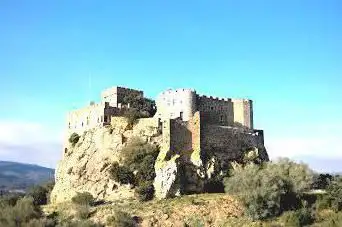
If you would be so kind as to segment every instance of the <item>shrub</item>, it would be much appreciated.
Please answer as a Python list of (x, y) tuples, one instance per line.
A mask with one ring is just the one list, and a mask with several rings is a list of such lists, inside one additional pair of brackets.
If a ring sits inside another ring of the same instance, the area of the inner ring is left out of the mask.
[(341, 227), (342, 225), (342, 213), (340, 212), (336, 213), (332, 212), (330, 212), (319, 218), (321, 219), (317, 221), (318, 224), (313, 226), (326, 227)]
[(83, 205), (92, 205), (94, 201), (94, 197), (88, 192), (84, 192), (80, 193), (76, 192), (78, 193), (72, 198), (72, 202), (76, 204)]
[(103, 227), (103, 225), (95, 223), (89, 220), (66, 220), (59, 224), (58, 223), (58, 227)]
[(153, 182), (144, 182), (144, 183), (138, 186), (135, 190), (136, 193), (139, 200), (141, 201), (145, 201), (152, 200), (154, 196), (154, 187), (152, 183)]
[(134, 227), (135, 225), (135, 223), (132, 217), (127, 213), (120, 211), (116, 211), (114, 214), (114, 215), (108, 217), (106, 223), (108, 226), (119, 227)]
[(232, 172), (232, 176), (224, 179), (225, 192), (237, 195), (246, 206), (246, 214), (255, 220), (258, 219), (264, 219), (278, 215), (285, 210), (292, 208), (298, 204), (298, 198), (305, 190), (309, 189), (312, 182), (312, 171), (305, 165), (292, 162), (287, 159), (283, 159), (275, 163), (267, 163), (263, 165), (249, 164), (244, 167), (236, 167)]
[(329, 174), (315, 174), (313, 180), (312, 188), (315, 189), (326, 189), (327, 187), (333, 179), (333, 176)]
[(286, 226), (297, 227), (301, 227), (307, 225), (309, 225), (313, 223), (315, 219), (314, 218), (313, 211), (307, 208), (301, 208), (301, 209), (294, 211), (288, 211), (283, 214), (281, 218), (281, 220), (284, 224)]
[(48, 189), (42, 186), (38, 185), (39, 186), (34, 186), (28, 193), (28, 195), (32, 197), (34, 205), (43, 205), (47, 204), (48, 198)]
[(75, 216), (79, 219), (82, 219), (83, 220), (88, 218), (90, 213), (89, 206), (86, 204), (82, 205), (84, 204), (80, 205), (79, 204), (76, 208), (76, 212)]
[(71, 143), (74, 147), (75, 145), (78, 141), (79, 141), (80, 137), (77, 133), (72, 133), (69, 138), (69, 143)]
[(0, 197), (0, 209), (4, 207), (11, 206), (15, 206), (16, 202), (24, 196), (20, 194), (10, 194), (8, 195), (4, 195)]
[(119, 182), (122, 184), (133, 184), (135, 180), (134, 179), (134, 175), (133, 173), (128, 167), (124, 166), (120, 166), (118, 162), (114, 162), (111, 166), (109, 170), (110, 174), (111, 177), (114, 181)]
[(151, 155), (154, 159), (155, 160), (158, 155), (159, 151), (158, 147), (154, 145), (152, 145), (143, 141), (139, 138), (137, 137), (133, 137), (128, 143), (126, 147), (123, 148), (121, 152), (121, 156), (124, 162), (124, 165), (128, 166), (132, 169), (137, 169), (145, 158), (146, 156)]
[(140, 112), (135, 109), (131, 108), (133, 109), (129, 109), (124, 112), (124, 116), (127, 120), (129, 130), (130, 129), (134, 126), (139, 118), (141, 118), (141, 116)]
[(38, 207), (34, 206), (33, 200), (34, 199), (29, 197), (26, 197), (22, 198), (17, 201), (15, 206), (10, 206), (10, 205), (3, 207), (0, 213), (0, 226), (22, 226), (26, 223), (28, 223), (31, 219), (35, 219), (40, 218), (41, 214), (41, 213)]
[(341, 177), (337, 177), (339, 178), (336, 178), (331, 182), (327, 188), (326, 193), (327, 191), (327, 198), (325, 199), (329, 200), (329, 202), (331, 206), (332, 209), (337, 212), (342, 210), (342, 179)]
[(139, 138), (131, 138), (126, 147), (123, 148), (121, 152), (121, 158), (124, 165), (119, 165), (119, 162), (114, 162), (109, 169), (111, 178), (116, 181), (122, 184), (132, 184), (138, 187), (136, 190), (136, 194), (141, 201), (149, 200), (153, 198), (154, 190), (152, 183), (155, 177), (155, 173), (154, 164), (159, 152), (159, 148), (157, 146), (144, 142)]
[(328, 196), (325, 194), (320, 194), (322, 195), (317, 195), (317, 199), (315, 205), (316, 209), (319, 210), (327, 209), (331, 207), (331, 202), (329, 196)]
[(201, 218), (202, 217), (192, 216), (188, 216), (190, 217), (186, 217), (186, 220), (185, 218), (183, 226), (188, 227), (202, 227), (206, 226), (205, 224), (205, 220), (204, 222), (203, 217)]
[(123, 100), (123, 103), (126, 104), (130, 103), (130, 108), (135, 110), (145, 117), (153, 117), (156, 111), (156, 105), (155, 101), (147, 98), (141, 97), (143, 96), (132, 94), (128, 94), (130, 95), (125, 96)]

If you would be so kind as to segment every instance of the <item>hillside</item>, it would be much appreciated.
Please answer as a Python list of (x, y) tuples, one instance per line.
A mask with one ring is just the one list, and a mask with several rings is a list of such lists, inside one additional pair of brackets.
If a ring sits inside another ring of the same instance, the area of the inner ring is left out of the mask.
[(31, 186), (48, 180), (53, 179), (54, 173), (54, 169), (43, 167), (36, 165), (20, 163), (4, 161), (0, 161), (0, 189), (3, 190), (21, 189), (24, 190)]

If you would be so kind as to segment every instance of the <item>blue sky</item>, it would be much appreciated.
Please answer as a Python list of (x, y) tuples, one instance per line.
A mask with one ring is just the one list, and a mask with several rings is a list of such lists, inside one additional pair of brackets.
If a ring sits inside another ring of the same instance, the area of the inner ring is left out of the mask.
[[(264, 129), (266, 145), (271, 157), (286, 156), (307, 162), (315, 169), (327, 171), (342, 171), (342, 167), (338, 168), (337, 160), (342, 160), (342, 148), (338, 144), (342, 136), (342, 91), (342, 2), (338, 0), (236, 1), (83, 1), (54, 1), (32, 0), (28, 1), (2, 0), (0, 4), (0, 132), (0, 159), (35, 163), (53, 167), (61, 156), (61, 142), (66, 112), (74, 108), (83, 106), (91, 99), (98, 101), (101, 89), (115, 85), (121, 85), (144, 90), (146, 95), (153, 98), (164, 89), (186, 87), (195, 88), (198, 93), (224, 97), (246, 97), (254, 100), (254, 111), (255, 127)], [(89, 89), (89, 75), (93, 80)]]

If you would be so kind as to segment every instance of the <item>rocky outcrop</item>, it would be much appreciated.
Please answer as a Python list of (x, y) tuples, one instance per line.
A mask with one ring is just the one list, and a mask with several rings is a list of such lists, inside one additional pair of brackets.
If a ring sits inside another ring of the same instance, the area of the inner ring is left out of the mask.
[(120, 162), (120, 151), (132, 137), (138, 137), (150, 143), (161, 144), (161, 139), (160, 132), (155, 122), (149, 119), (143, 119), (137, 123), (133, 129), (129, 129), (125, 118), (116, 117), (111, 126), (96, 128), (85, 132), (74, 146), (66, 141), (62, 159), (57, 165), (55, 177), (55, 186), (51, 195), (51, 201), (55, 203), (62, 202), (70, 200), (78, 192), (89, 192), (97, 199), (111, 201), (124, 199), (134, 197), (134, 191), (131, 185), (123, 185), (112, 180), (108, 170), (113, 162)]
[(65, 143), (62, 160), (58, 164), (56, 170), (56, 183), (51, 195), (51, 201), (56, 203), (70, 200), (78, 192), (89, 192), (98, 200), (104, 200), (109, 201), (122, 200), (134, 197), (134, 185), (121, 184), (111, 179), (110, 172), (111, 164), (115, 162), (122, 163), (120, 152), (129, 142), (133, 138), (138, 137), (145, 142), (157, 145), (161, 150), (154, 164), (155, 173), (154, 186), (156, 198), (164, 198), (177, 196), (183, 194), (206, 192), (218, 189), (215, 185), (231, 166), (231, 163), (256, 162), (268, 161), (267, 153), (263, 145), (263, 139), (255, 134), (241, 130), (223, 128), (218, 126), (202, 127), (199, 122), (194, 120), (189, 123), (166, 122), (160, 123), (157, 119), (151, 118), (141, 119), (131, 128), (127, 123), (126, 119), (121, 117), (114, 117), (110, 126), (100, 127), (84, 132), (76, 144)]

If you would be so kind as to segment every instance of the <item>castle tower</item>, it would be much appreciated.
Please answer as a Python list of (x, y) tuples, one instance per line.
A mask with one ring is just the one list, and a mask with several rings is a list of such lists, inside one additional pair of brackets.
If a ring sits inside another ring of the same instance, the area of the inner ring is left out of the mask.
[(155, 116), (163, 120), (166, 119), (171, 119), (180, 118), (184, 121), (188, 121), (192, 117), (196, 110), (196, 92), (191, 89), (178, 89), (174, 90), (170, 89), (163, 92), (158, 96), (156, 101), (157, 107), (157, 112)]
[(244, 99), (233, 99), (234, 117), (234, 123), (243, 126), (253, 129), (253, 105), (252, 100)]

